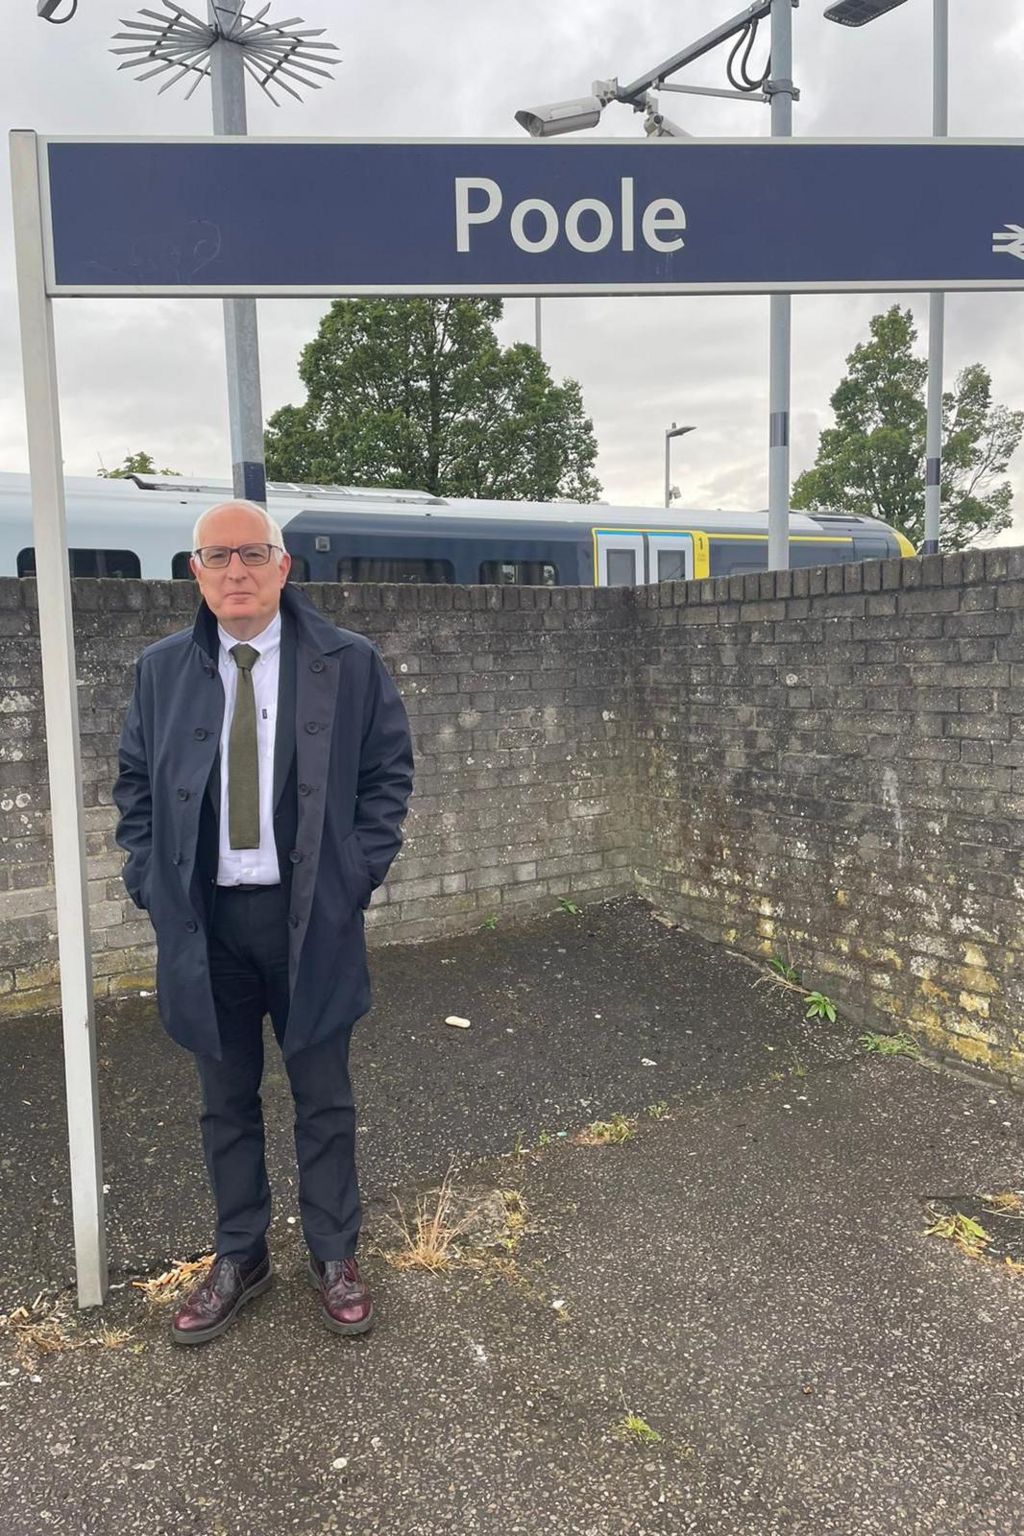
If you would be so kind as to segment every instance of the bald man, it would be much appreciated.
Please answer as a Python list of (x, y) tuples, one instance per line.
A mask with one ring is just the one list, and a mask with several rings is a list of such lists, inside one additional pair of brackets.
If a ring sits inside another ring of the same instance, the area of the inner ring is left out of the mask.
[(171, 1338), (182, 1345), (209, 1341), (228, 1329), (243, 1305), (269, 1288), (273, 1277), (266, 1236), (271, 1212), (260, 1093), (264, 1060), (263, 1019), (268, 1013), (294, 1095), (300, 1214), (324, 1324), (342, 1335), (364, 1333), (373, 1325), (373, 1303), (355, 1257), (361, 1219), (355, 1160), (355, 1113), (348, 1068), (351, 1027), (370, 1005), (363, 913), (397, 853), (412, 786), (413, 758), (406, 710), (380, 655), (368, 639), (330, 623), (287, 581), (290, 563), (278, 524), (258, 505), (235, 500), (209, 509), (195, 525), (191, 566), (202, 597), (194, 625), (146, 648), (136, 666), (134, 691), (122, 732), (114, 797), (120, 815), (116, 838), (128, 855), (122, 875), (130, 896), (151, 918), (157, 941), (157, 987), (161, 1020), (173, 1039), (194, 1054), (202, 1095), (201, 1136), (216, 1212), (215, 1261), (172, 1318)]

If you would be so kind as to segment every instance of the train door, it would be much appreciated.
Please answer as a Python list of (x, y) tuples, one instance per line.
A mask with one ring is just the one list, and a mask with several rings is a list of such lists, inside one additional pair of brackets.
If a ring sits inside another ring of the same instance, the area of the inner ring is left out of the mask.
[(693, 537), (691, 533), (659, 531), (644, 533), (633, 530), (594, 529), (596, 584), (604, 586), (619, 585), (640, 585), (668, 580), (691, 579), (694, 573)]

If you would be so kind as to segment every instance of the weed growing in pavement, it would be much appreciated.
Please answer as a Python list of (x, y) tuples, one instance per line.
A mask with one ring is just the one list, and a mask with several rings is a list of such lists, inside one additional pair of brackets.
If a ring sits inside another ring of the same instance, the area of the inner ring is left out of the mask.
[(493, 931), (498, 925), (499, 920), (497, 914), (490, 914), (480, 923), (480, 928)]
[(992, 1241), (991, 1235), (978, 1223), (960, 1212), (955, 1211), (950, 1214), (939, 1218), (924, 1234), (938, 1236), (954, 1242), (961, 1251), (971, 1257), (983, 1257), (988, 1244)]
[(663, 1437), (647, 1423), (645, 1419), (627, 1411), (618, 1422), (615, 1429), (616, 1434), (625, 1439), (647, 1445), (659, 1443)]
[(837, 1016), (836, 1006), (828, 996), (818, 991), (811, 991), (805, 994), (809, 1005), (806, 1012), (805, 1017), (809, 1018), (816, 1017), (823, 1017), (834, 1023)]
[(619, 1144), (636, 1137), (637, 1120), (616, 1112), (610, 1121), (595, 1121), (576, 1134), (572, 1139), (577, 1145), (596, 1145)]
[(657, 1119), (663, 1118), (668, 1115), (669, 1107), (667, 1101), (657, 1101), (659, 1102), (647, 1106), (644, 1112), (652, 1118)]
[(559, 910), (574, 916), (579, 916), (582, 909), (567, 897), (563, 897), (559, 899)]
[(919, 1055), (918, 1045), (911, 1037), (902, 1033), (890, 1035), (873, 1032), (868, 1032), (858, 1037), (858, 1042), (864, 1051), (889, 1056), (907, 1056), (917, 1059)]

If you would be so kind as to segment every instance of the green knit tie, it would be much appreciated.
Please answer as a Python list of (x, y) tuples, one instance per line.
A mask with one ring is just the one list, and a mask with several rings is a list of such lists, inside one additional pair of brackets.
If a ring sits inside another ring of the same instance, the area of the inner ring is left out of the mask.
[(261, 654), (248, 644), (240, 643), (232, 647), (230, 652), (238, 668), (236, 698), (229, 736), (229, 844), (232, 849), (258, 848), (260, 842), (258, 749), (255, 698), (251, 669)]

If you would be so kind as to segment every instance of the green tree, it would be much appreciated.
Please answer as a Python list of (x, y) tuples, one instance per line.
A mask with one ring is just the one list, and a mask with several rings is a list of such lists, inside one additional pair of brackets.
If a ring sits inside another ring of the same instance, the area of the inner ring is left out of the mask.
[(268, 476), (273, 479), (381, 487), (413, 487), (441, 495), (503, 499), (594, 501), (602, 489), (593, 472), (597, 449), (591, 421), (585, 416), (580, 388), (572, 379), (557, 385), (536, 349), (522, 343), (502, 349), (493, 330), (503, 311), (500, 299), (418, 298), (335, 301), (301, 355), (299, 373), (308, 395), (303, 406), (284, 405), (269, 420), (265, 441)]
[(127, 478), (133, 474), (150, 475), (177, 476), (181, 473), (170, 468), (156, 469), (151, 455), (143, 451), (126, 455), (121, 466), (112, 470), (102, 468), (97, 471), (98, 476), (105, 478)]
[[(795, 481), (791, 504), (796, 508), (843, 511), (878, 517), (899, 530), (917, 546), (924, 537), (927, 360), (913, 355), (917, 334), (910, 310), (896, 305), (870, 320), (871, 340), (858, 345), (847, 358), (848, 371), (831, 398), (836, 425), (821, 432), (816, 463)], [(1024, 412), (993, 405), (990, 374), (977, 362), (964, 368), (943, 398), (941, 549), (958, 550), (991, 537), (1012, 522), (1012, 486), (1003, 476), (1024, 432)]]

